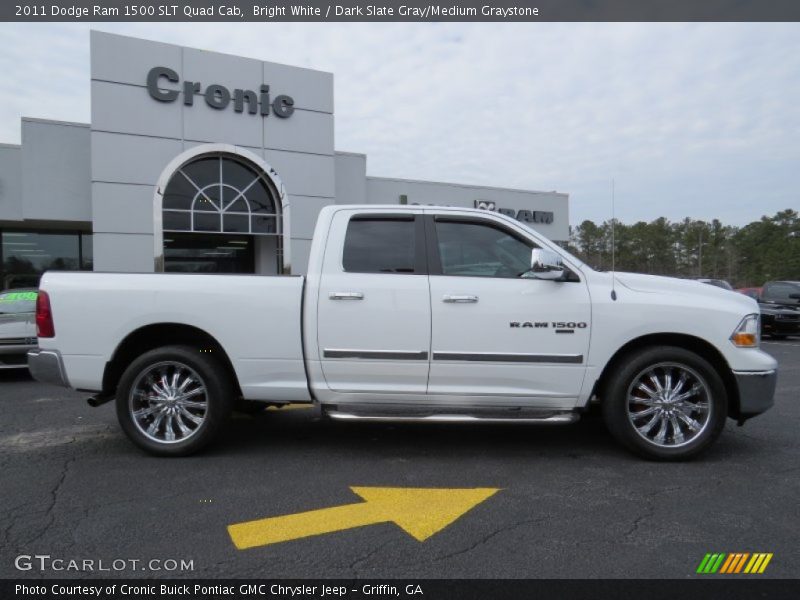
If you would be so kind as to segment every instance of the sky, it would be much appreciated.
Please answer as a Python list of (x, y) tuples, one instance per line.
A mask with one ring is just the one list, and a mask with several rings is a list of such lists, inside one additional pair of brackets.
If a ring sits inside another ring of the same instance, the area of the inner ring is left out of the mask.
[(662, 216), (674, 221), (689, 217), (740, 225), (787, 208), (800, 209), (800, 24), (511, 23), (250, 23), (232, 24), (184, 23), (72, 24), (1, 24), (0, 143), (19, 143), (21, 116), (90, 122), (89, 28), (334, 72), (336, 150), (367, 153), (369, 175), (564, 192), (570, 194), (570, 223), (575, 225), (588, 218), (600, 222), (611, 216), (611, 184), (614, 180), (616, 215), (622, 222), (649, 221)]

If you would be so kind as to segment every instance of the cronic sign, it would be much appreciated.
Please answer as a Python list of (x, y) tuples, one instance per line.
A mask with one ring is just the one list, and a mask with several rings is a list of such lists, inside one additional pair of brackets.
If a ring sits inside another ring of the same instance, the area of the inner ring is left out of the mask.
[(278, 118), (289, 118), (294, 113), (294, 99), (290, 96), (281, 94), (271, 98), (269, 85), (260, 85), (258, 93), (248, 89), (236, 89), (232, 91), (220, 84), (210, 84), (203, 91), (201, 83), (192, 81), (181, 81), (177, 72), (168, 67), (158, 66), (152, 68), (148, 73), (146, 83), (149, 95), (156, 100), (162, 102), (175, 102), (182, 93), (184, 105), (193, 106), (196, 94), (201, 94), (209, 107), (219, 110), (226, 109), (231, 103), (235, 112), (242, 113), (246, 111), (250, 114), (260, 114), (265, 117), (269, 115), (271, 110)]

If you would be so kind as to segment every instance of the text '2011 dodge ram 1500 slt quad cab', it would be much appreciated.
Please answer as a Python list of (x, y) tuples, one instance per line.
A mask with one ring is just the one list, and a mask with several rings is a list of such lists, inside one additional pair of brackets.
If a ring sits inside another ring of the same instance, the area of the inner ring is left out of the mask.
[(46, 273), (41, 283), (37, 311), (39, 348), (29, 354), (29, 366), (37, 379), (96, 393), (90, 403), (114, 399), (122, 430), (140, 447), (159, 455), (185, 455), (204, 447), (218, 432), (237, 399), (270, 403), (316, 403), (326, 415), (336, 419), (572, 423), (594, 398), (600, 401), (608, 429), (623, 445), (645, 457), (666, 460), (692, 457), (713, 444), (729, 416), (741, 423), (773, 405), (777, 362), (759, 349), (759, 309), (752, 298), (695, 282), (646, 275), (596, 272), (525, 225), (502, 214), (479, 210), (421, 206), (339, 206), (325, 207), (318, 217), (306, 276), (231, 276), (183, 274)]

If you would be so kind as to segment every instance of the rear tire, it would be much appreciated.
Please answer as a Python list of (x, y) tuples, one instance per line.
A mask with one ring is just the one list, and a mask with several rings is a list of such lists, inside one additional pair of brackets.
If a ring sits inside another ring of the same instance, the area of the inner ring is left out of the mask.
[(152, 454), (160, 456), (186, 456), (201, 450), (214, 439), (230, 414), (233, 403), (233, 383), (227, 368), (211, 355), (201, 354), (198, 348), (177, 345), (154, 349), (140, 356), (130, 364), (121, 377), (116, 396), (117, 416), (122, 429), (133, 443)]
[(727, 415), (728, 400), (724, 383), (712, 365), (702, 357), (684, 348), (668, 346), (643, 348), (620, 359), (605, 386), (602, 401), (604, 420), (614, 438), (634, 453), (652, 460), (685, 460), (695, 457), (710, 447), (723, 429)]

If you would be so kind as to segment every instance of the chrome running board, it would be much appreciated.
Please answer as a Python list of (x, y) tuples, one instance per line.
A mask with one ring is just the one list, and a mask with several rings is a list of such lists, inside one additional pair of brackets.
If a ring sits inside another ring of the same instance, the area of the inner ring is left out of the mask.
[(498, 424), (518, 423), (523, 424), (570, 424), (579, 420), (579, 414), (572, 412), (544, 413), (540, 416), (527, 415), (523, 416), (503, 416), (493, 415), (479, 416), (472, 414), (437, 414), (415, 415), (391, 414), (357, 414), (334, 410), (328, 410), (324, 413), (333, 419), (341, 421), (405, 422), (410, 423), (475, 423)]

